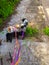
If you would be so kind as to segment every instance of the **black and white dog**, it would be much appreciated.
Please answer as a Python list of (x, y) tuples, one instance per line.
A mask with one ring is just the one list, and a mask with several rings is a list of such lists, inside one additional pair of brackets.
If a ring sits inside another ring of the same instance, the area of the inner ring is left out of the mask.
[(25, 28), (28, 24), (28, 21), (25, 17), (24, 19), (23, 17), (22, 22), (24, 25)]

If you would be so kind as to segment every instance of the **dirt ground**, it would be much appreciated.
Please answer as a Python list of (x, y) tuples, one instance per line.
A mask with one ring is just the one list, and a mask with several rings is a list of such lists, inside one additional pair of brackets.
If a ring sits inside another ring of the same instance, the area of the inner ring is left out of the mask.
[[(30, 39), (25, 40), (27, 39), (24, 40), (19, 40), (21, 43), (21, 52), (19, 65), (49, 65), (49, 43), (47, 43), (47, 41), (46, 37), (42, 36), (42, 35), (40, 32), (41, 35), (37, 38), (36, 38), (31, 39), (33, 38)], [(36, 25), (38, 29), (43, 29), (41, 28), (45, 27), (45, 19), (43, 22), (39, 21), (37, 16), (40, 16), (38, 12), (38, 7), (40, 4), (40, 2), (35, 2), (38, 0), (22, 0), (20, 4), (15, 10), (16, 12), (17, 10), (17, 13), (13, 15), (12, 16), (10, 22), (9, 22), (7, 27), (11, 25), (15, 25), (17, 23), (21, 23), (22, 22), (21, 20), (22, 18), (26, 18), (29, 20), (27, 21), (32, 21), (35, 25), (35, 27)], [(7, 32), (7, 29), (6, 26), (0, 34), (0, 40), (1, 38), (3, 40), (2, 44), (3, 43), (4, 48), (1, 48), (0, 46), (0, 53), (2, 49), (3, 51), (2, 50), (3, 58), (3, 62), (4, 64), (2, 65), (10, 65), (10, 60), (9, 62), (5, 60), (8, 58), (6, 57), (10, 57), (9, 56), (7, 52), (11, 51), (11, 55), (14, 49), (15, 41), (14, 39), (12, 42), (13, 43), (8, 43), (5, 41), (6, 37), (5, 36)], [(44, 42), (39, 42), (42, 40), (44, 39)], [(41, 40), (39, 40), (40, 38)], [(46, 43), (45, 41), (46, 39)], [(4, 50), (5, 48), (5, 52)], [(4, 53), (6, 54), (3, 54)]]

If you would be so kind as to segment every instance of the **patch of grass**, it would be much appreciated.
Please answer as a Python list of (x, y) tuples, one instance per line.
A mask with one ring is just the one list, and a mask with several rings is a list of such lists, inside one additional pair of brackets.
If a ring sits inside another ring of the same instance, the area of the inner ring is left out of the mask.
[(45, 27), (43, 30), (43, 32), (44, 34), (49, 36), (49, 27)]
[(5, 20), (11, 13), (12, 15), (15, 5), (17, 4), (21, 1), (19, 0), (8, 0), (10, 1), (6, 0), (1, 0), (0, 3), (0, 15), (3, 15), (1, 17)]
[[(21, 0), (0, 0), (0, 26), (4, 25), (5, 21), (8, 17), (9, 16), (12, 14), (15, 8), (15, 6), (17, 6), (20, 1)], [(4, 19), (4, 23), (3, 21)]]
[(38, 32), (38, 29), (30, 27), (29, 25), (26, 29), (26, 35), (29, 36), (37, 36)]

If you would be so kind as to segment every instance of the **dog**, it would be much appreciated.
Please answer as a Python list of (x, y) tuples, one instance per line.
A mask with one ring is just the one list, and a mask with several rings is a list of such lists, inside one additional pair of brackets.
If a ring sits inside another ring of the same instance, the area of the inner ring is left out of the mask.
[(23, 17), (22, 22), (26, 27), (28, 24), (28, 20), (25, 18), (24, 19)]
[(18, 40), (20, 35), (21, 36), (23, 40), (24, 36), (24, 32), (23, 31), (19, 31), (21, 32), (18, 32), (6, 33), (6, 41), (8, 42), (12, 42), (12, 39), (15, 39), (17, 36)]
[(6, 33), (6, 39), (7, 43), (8, 41), (12, 42), (12, 33)]

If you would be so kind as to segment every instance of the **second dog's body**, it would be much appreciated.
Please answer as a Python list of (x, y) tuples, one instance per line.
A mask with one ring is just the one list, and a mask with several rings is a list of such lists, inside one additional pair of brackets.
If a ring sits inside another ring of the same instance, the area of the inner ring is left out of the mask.
[(17, 32), (7, 33), (6, 36), (7, 43), (8, 41), (12, 42), (12, 38), (13, 39), (17, 37), (18, 39), (20, 35), (23, 39), (24, 38), (24, 34), (21, 34), (25, 32), (21, 31), (20, 32)]

